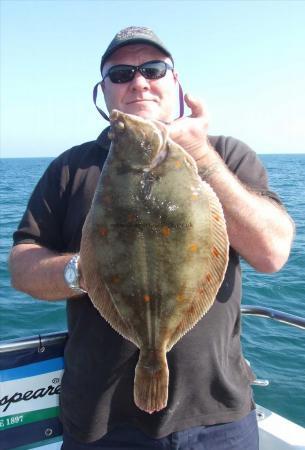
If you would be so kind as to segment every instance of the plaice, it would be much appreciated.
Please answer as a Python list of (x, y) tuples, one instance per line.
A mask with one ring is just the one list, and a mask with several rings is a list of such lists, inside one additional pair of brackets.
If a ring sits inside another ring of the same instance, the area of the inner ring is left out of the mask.
[(92, 204), (83, 228), (80, 253), (82, 271), (89, 297), (97, 309), (116, 331), (140, 348), (139, 359), (135, 369), (134, 399), (137, 406), (150, 414), (166, 407), (168, 399), (168, 385), (170, 377), (165, 353), (210, 310), (225, 274), (228, 260), (228, 239), (222, 207), (212, 188), (199, 177), (196, 164), (192, 157), (169, 138), (166, 126), (156, 121), (151, 121), (114, 110), (111, 115), (110, 150), (99, 180)]

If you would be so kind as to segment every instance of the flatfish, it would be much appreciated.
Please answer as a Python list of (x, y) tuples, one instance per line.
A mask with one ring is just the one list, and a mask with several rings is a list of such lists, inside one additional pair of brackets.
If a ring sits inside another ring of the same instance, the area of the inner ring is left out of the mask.
[(195, 161), (184, 149), (169, 138), (167, 128), (163, 123), (145, 119), (114, 110), (111, 115), (110, 150), (99, 180), (92, 204), (83, 227), (80, 254), (82, 272), (90, 299), (99, 312), (118, 333), (135, 344), (140, 350), (139, 359), (135, 369), (134, 392), (134, 403), (142, 410), (151, 413), (166, 408), (168, 397), (169, 373), (166, 354), (211, 308), (224, 277), (228, 259), (228, 239), (222, 207), (216, 195), (208, 183), (200, 179)]

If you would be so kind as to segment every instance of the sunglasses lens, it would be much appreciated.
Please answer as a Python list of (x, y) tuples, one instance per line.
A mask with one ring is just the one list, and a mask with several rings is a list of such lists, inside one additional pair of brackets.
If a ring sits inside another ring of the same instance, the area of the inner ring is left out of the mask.
[(152, 80), (161, 78), (165, 76), (168, 68), (173, 71), (173, 68), (163, 61), (149, 61), (139, 66), (125, 65), (117, 65), (110, 68), (106, 76), (109, 76), (111, 82), (116, 83), (125, 83), (131, 81), (134, 77), (137, 70), (147, 79), (152, 79)]
[(158, 79), (164, 77), (166, 73), (167, 68), (165, 63), (161, 61), (156, 61), (154, 62), (149, 62), (145, 63), (141, 66), (140, 71), (143, 76), (148, 79)]
[(110, 80), (114, 83), (123, 83), (131, 81), (134, 75), (135, 69), (131, 66), (119, 66), (119, 65), (111, 68), (108, 73)]

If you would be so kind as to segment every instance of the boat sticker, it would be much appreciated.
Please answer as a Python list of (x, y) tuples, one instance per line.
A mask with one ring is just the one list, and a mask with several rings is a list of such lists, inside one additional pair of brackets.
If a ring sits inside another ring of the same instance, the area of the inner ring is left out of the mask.
[(55, 358), (55, 359), (7, 370), (1, 371), (0, 379), (5, 380), (1, 382), (0, 389), (0, 430), (2, 430), (39, 421), (58, 416), (59, 397), (63, 370), (63, 362), (62, 358)]

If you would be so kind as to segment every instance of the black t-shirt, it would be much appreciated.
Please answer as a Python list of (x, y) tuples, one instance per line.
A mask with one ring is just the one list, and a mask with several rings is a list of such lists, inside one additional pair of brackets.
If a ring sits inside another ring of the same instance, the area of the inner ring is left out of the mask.
[[(66, 430), (76, 439), (87, 442), (99, 439), (109, 430), (120, 424), (129, 424), (137, 427), (152, 437), (158, 438), (189, 427), (229, 422), (243, 417), (254, 407), (250, 383), (252, 374), (243, 358), (240, 345), (240, 321), (241, 273), (238, 254), (230, 247), (230, 258), (225, 278), (211, 309), (173, 348), (167, 355), (169, 370), (169, 395), (167, 408), (151, 415), (136, 408), (133, 398), (134, 371), (140, 351), (131, 343), (116, 333), (100, 315), (86, 295), (67, 301), (67, 311), (69, 338), (65, 350), (65, 370), (62, 382), (61, 403), (61, 417)], [(109, 145), (106, 128), (96, 140), (70, 149), (53, 161), (36, 186), (18, 229), (14, 234), (14, 244), (25, 243), (36, 243), (58, 252), (79, 252), (83, 223), (89, 210), (100, 173), (108, 153)], [(233, 138), (211, 137), (210, 141), (232, 172), (249, 188), (278, 201), (277, 196), (268, 190), (266, 173), (255, 153), (244, 144)]]

